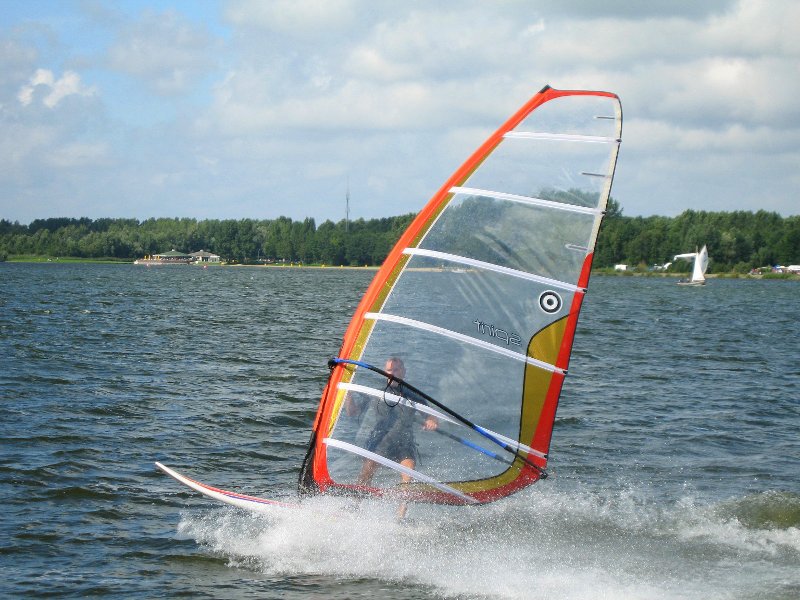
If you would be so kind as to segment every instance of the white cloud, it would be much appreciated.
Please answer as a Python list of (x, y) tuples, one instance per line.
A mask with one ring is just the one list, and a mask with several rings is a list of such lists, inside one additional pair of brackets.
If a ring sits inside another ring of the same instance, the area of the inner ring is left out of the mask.
[(108, 63), (111, 68), (133, 76), (143, 81), (156, 93), (167, 95), (184, 93), (196, 84), (198, 78), (213, 69), (216, 62), (214, 55), (217, 42), (206, 28), (196, 26), (174, 11), (162, 13), (147, 12), (135, 21), (127, 23), (119, 32), (116, 41), (108, 51)]
[(53, 109), (65, 98), (72, 95), (93, 96), (97, 90), (93, 87), (87, 87), (82, 84), (80, 76), (72, 71), (65, 71), (60, 78), (56, 79), (52, 71), (45, 69), (37, 69), (27, 85), (22, 86), (19, 91), (17, 97), (22, 106), (29, 106), (34, 100), (35, 93), (39, 87), (47, 91), (42, 98), (42, 102), (46, 107)]
[(4, 93), (8, 89), (18, 90), (20, 81), (24, 80), (30, 73), (38, 58), (36, 50), (15, 39), (8, 38), (4, 39), (0, 36), (0, 71), (0, 93)]
[[(227, 12), (238, 27), (234, 40), (248, 51), (239, 52), (243, 60), (216, 86), (214, 107), (197, 122), (224, 135), (258, 135), (276, 129), (311, 129), (345, 133), (354, 131), (418, 129), (436, 127), (441, 129), (457, 121), (466, 126), (474, 125), (463, 117), (479, 115), (489, 121), (508, 107), (497, 107), (494, 90), (513, 85), (525, 90), (523, 96), (536, 90), (542, 82), (521, 84), (509, 71), (509, 63), (517, 62), (521, 55), (520, 40), (525, 48), (543, 27), (541, 20), (532, 16), (519, 24), (511, 18), (487, 19), (482, 10), (448, 11), (418, 3), (392, 20), (373, 18), (376, 10), (364, 10), (368, 15), (348, 33), (321, 37), (310, 50), (296, 44), (278, 45), (267, 32), (298, 31), (271, 18), (275, 4), (240, 2)], [(305, 22), (296, 27), (314, 28)], [(362, 10), (373, 5), (360, 3)]]
[[(236, 29), (235, 41), (247, 49), (242, 61), (217, 88), (214, 106), (197, 122), (206, 124), (205, 134), (256, 140), (265, 135), (288, 143), (304, 132), (308, 152), (323, 152), (323, 143), (345, 145), (358, 136), (372, 151), (371, 181), (389, 197), (393, 186), (385, 183), (393, 170), (434, 189), (438, 183), (424, 168), (419, 174), (407, 173), (417, 156), (427, 156), (429, 168), (450, 168), (544, 82), (559, 87), (607, 89), (620, 93), (627, 118), (621, 164), (642, 165), (634, 178), (617, 177), (614, 191), (643, 213), (681, 210), (672, 198), (654, 198), (647, 185), (668, 175), (676, 188), (705, 187), (707, 179), (694, 181), (696, 165), (709, 165), (712, 181), (724, 164), (746, 164), (746, 153), (757, 147), (783, 161), (778, 149), (763, 146), (781, 127), (797, 128), (800, 81), (794, 49), (800, 38), (793, 4), (780, 1), (765, 7), (754, 0), (722, 1), (708, 3), (664, 2), (648, 7), (615, 2), (599, 11), (594, 3), (572, 3), (569, 18), (517, 1), (491, 6), (461, 2), (457, 11), (447, 4), (407, 3), (402, 11), (375, 11), (385, 18), (367, 15), (343, 37), (321, 36), (314, 47), (304, 45), (317, 20), (313, 14), (307, 24), (295, 15), (276, 15), (279, 3), (238, 2), (228, 14)], [(334, 29), (352, 17), (350, 2), (344, 19), (332, 20)], [(460, 139), (462, 150), (443, 144), (445, 139)], [(356, 149), (350, 163), (368, 160)], [(719, 185), (720, 194), (735, 191), (735, 187)], [(784, 145), (796, 135), (781, 135)], [(400, 145), (414, 146), (405, 154)]]
[(782, 55), (788, 58), (800, 58), (800, 38), (797, 34), (797, 29), (800, 22), (800, 4), (792, 0), (773, 0), (766, 2), (759, 0), (741, 0), (728, 12), (712, 16), (705, 27), (704, 35), (709, 46), (738, 55), (755, 57), (763, 54), (772, 55)]
[(538, 0), (537, 7), (540, 11), (559, 16), (565, 16), (569, 19), (602, 18), (649, 19), (654, 17), (659, 18), (667, 18), (676, 17), (698, 19), (713, 14), (729, 10), (732, 5), (736, 4), (736, 0), (705, 0), (701, 2), (694, 0), (651, 0), (637, 2), (629, 0), (605, 0), (601, 3), (594, 0)]
[(103, 142), (76, 142), (69, 143), (53, 149), (45, 155), (46, 162), (56, 168), (71, 168), (104, 165), (108, 163), (108, 157), (109, 149), (107, 144)]
[(31, 165), (35, 162), (42, 149), (50, 146), (57, 141), (57, 133), (53, 127), (41, 125), (28, 126), (18, 123), (5, 123), (0, 130), (0, 178), (7, 181), (13, 181), (18, 184), (26, 179), (31, 170)]
[(228, 21), (240, 29), (255, 29), (283, 34), (292, 38), (312, 40), (330, 36), (333, 32), (337, 32), (357, 24), (360, 10), (369, 7), (358, 0), (274, 0), (267, 2), (260, 0), (239, 0), (228, 4), (225, 11)]
[(350, 80), (335, 89), (284, 98), (274, 98), (264, 90), (251, 90), (259, 87), (260, 78), (250, 73), (233, 73), (218, 91), (218, 101), (212, 114), (206, 117), (206, 123), (214, 123), (215, 131), (226, 136), (249, 136), (298, 130), (338, 132), (349, 135), (352, 131), (418, 128), (431, 121), (430, 116), (442, 107), (443, 103), (429, 86), (412, 81), (377, 87), (364, 81)]
[[(613, 192), (628, 214), (676, 214), (688, 207), (711, 209), (772, 207), (786, 214), (797, 213), (797, 151), (800, 135), (800, 4), (792, 0), (655, 0), (651, 2), (576, 0), (506, 0), (492, 3), (467, 0), (376, 2), (369, 0), (234, 0), (221, 6), (222, 23), (191, 2), (166, 11), (158, 0), (145, 0), (149, 10), (135, 14), (115, 9), (113, 19), (102, 19), (102, 34), (86, 29), (92, 48), (76, 50), (74, 38), (51, 43), (57, 52), (34, 51), (18, 39), (0, 44), (0, 158), (3, 183), (26, 181), (32, 193), (45, 189), (54, 166), (71, 175), (77, 197), (88, 198), (111, 184), (147, 217), (154, 211), (200, 217), (277, 216), (337, 218), (346, 177), (350, 176), (354, 210), (367, 217), (414, 211), (496, 126), (546, 83), (555, 87), (606, 89), (620, 94), (625, 115), (623, 146)], [(78, 74), (89, 68), (100, 91), (87, 87)], [(117, 204), (109, 204), (95, 216), (116, 215)], [(93, 102), (64, 102), (79, 95), (94, 95)], [(760, 201), (758, 185), (759, 181), (771, 204)]]

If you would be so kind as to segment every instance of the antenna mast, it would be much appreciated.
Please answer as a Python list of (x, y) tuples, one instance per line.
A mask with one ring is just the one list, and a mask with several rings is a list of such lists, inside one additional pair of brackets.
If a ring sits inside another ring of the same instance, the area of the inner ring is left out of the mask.
[(347, 179), (346, 200), (346, 204), (345, 227), (346, 234), (349, 230), (349, 211), (350, 213), (349, 204), (350, 199), (349, 184), (349, 177)]

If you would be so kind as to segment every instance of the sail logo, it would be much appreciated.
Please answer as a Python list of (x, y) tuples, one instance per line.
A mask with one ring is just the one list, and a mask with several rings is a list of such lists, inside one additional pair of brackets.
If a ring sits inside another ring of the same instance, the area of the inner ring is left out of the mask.
[(496, 327), (494, 325), (483, 322), (476, 318), (472, 323), (476, 324), (478, 333), (499, 339), (507, 345), (512, 345), (521, 346), (521, 339), (518, 335)]
[(539, 297), (539, 305), (544, 312), (551, 314), (558, 312), (561, 308), (562, 304), (562, 299), (556, 292), (549, 290), (542, 293)]

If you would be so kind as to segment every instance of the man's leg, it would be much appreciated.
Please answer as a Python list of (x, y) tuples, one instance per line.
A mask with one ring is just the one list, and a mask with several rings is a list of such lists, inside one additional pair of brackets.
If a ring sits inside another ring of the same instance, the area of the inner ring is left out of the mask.
[(369, 459), (365, 459), (359, 476), (357, 481), (358, 485), (366, 486), (370, 484), (376, 470), (379, 464)]
[[(404, 500), (398, 507), (397, 515), (399, 519), (403, 519), (405, 517), (407, 510), (407, 504)], [(415, 467), (415, 463), (414, 459), (408, 458), (400, 462), (401, 465), (413, 470)], [(405, 473), (401, 473), (401, 477), (402, 483), (410, 483), (413, 479)]]

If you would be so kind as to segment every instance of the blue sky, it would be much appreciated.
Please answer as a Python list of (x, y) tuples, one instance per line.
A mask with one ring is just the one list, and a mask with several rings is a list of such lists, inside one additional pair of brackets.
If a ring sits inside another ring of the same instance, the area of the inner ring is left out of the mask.
[(0, 218), (23, 222), (55, 216), (242, 218), (342, 219), (349, 181), (352, 217), (380, 217), (418, 211), (458, 165), (509, 115), (542, 86), (609, 90), (620, 94), (624, 113), (623, 143), (613, 193), (628, 215), (675, 215), (685, 210), (772, 210), (785, 215), (800, 214), (800, 4), (791, 0), (628, 1), (556, 0), (455, 1), (295, 0), (185, 1), (5, 0), (0, 15)]

